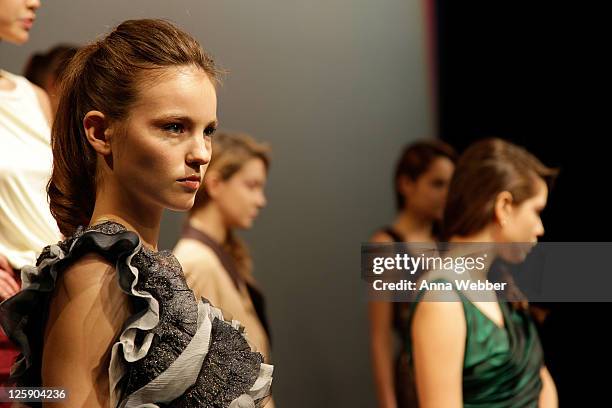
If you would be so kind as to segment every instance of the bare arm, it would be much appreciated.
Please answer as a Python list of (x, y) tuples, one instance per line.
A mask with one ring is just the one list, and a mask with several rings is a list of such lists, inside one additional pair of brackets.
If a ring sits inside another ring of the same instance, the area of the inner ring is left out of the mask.
[(370, 302), (368, 306), (369, 310), (370, 330), (370, 347), (373, 372), (378, 401), (379, 408), (396, 408), (397, 404), (395, 389), (393, 358), (392, 329), (392, 305), (388, 302)]
[(463, 408), (462, 395), (462, 380), (466, 333), (466, 324), (463, 307), (460, 301), (452, 302), (429, 302), (424, 300), (432, 300), (429, 292), (416, 307), (411, 329), (412, 341), (412, 349), (419, 406), (423, 408)]
[(109, 383), (108, 372), (111, 348), (129, 314), (128, 297), (119, 289), (114, 268), (98, 255), (91, 254), (84, 257), (65, 271), (58, 279), (56, 290), (50, 306), (49, 318), (46, 326), (42, 367), (42, 379), (44, 387), (59, 387), (67, 390), (68, 399), (62, 403), (54, 403), (53, 407), (109, 407)]
[[(393, 308), (390, 302), (377, 301), (379, 302), (369, 302), (368, 307), (368, 314), (370, 325), (370, 348), (373, 373), (379, 408), (397, 408), (397, 403), (395, 385), (395, 378), (393, 347), (393, 329), (392, 325), (393, 319)], [(392, 242), (392, 238), (382, 232), (378, 232), (371, 238), (370, 242), (377, 243), (385, 243)]]
[(556, 388), (553, 380), (545, 365), (540, 369), (540, 375), (543, 383), (543, 387), (540, 393), (539, 402), (539, 408), (558, 408), (558, 401)]

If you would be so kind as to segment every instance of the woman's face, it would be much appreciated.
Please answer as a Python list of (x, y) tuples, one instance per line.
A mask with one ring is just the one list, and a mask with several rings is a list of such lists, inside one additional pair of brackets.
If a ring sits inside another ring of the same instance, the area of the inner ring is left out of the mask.
[(138, 99), (123, 122), (119, 124), (118, 137), (111, 138), (112, 158), (112, 176), (126, 197), (141, 205), (150, 205), (182, 211), (190, 209), (194, 202), (195, 195), (211, 157), (211, 138), (217, 126), (217, 106), (216, 91), (207, 74), (197, 67), (174, 67), (165, 69), (161, 76), (142, 85)]
[(221, 212), (225, 225), (230, 228), (236, 228), (247, 229), (251, 227), (258, 213), (266, 204), (266, 199), (264, 190), (267, 178), (267, 171), (264, 162), (259, 158), (251, 158), (243, 164), (239, 171), (233, 174), (229, 179), (219, 182), (214, 195), (214, 201)]
[(512, 205), (512, 209), (501, 221), (501, 243), (514, 245), (503, 245), (500, 247), (502, 251), (502, 257), (508, 261), (513, 262), (522, 262), (534, 245), (538, 242), (538, 238), (544, 234), (544, 228), (540, 215), (547, 204), (548, 188), (544, 180), (539, 177), (535, 179), (535, 194), (521, 203), (516, 205)]
[(521, 203), (513, 206), (513, 210), (509, 215), (502, 230), (506, 242), (537, 243), (539, 237), (544, 234), (544, 229), (540, 214), (546, 206), (547, 201), (548, 189), (546, 183), (539, 177), (535, 179), (535, 194)]
[(445, 157), (438, 157), (432, 161), (427, 171), (420, 175), (416, 181), (409, 181), (407, 187), (403, 189), (406, 198), (406, 202), (409, 208), (422, 216), (432, 220), (442, 220), (444, 209), (449, 186), (454, 169), (454, 165), (452, 161)]
[(36, 17), (35, 12), (40, 6), (40, 0), (0, 0), (0, 39), (19, 45), (28, 41), (29, 37), (29, 32)]

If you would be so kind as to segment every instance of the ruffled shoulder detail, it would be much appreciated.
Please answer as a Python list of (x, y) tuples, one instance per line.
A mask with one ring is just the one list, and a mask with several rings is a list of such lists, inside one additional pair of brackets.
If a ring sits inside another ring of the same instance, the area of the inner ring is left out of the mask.
[(220, 309), (214, 307), (203, 297), (198, 303), (198, 328), (191, 341), (184, 351), (169, 368), (140, 389), (121, 400), (120, 407), (133, 408), (197, 408), (203, 407), (210, 408), (249, 408), (264, 407), (269, 398), (272, 381), (273, 366), (263, 363), (263, 356), (259, 353), (253, 352), (244, 335), (244, 328), (237, 320), (226, 321)]
[(122, 332), (112, 347), (109, 375), (111, 407), (262, 407), (269, 393), (272, 380), (272, 366), (264, 364), (261, 354), (252, 351), (244, 336), (244, 329), (237, 321), (225, 322), (221, 311), (203, 299), (197, 301), (187, 285), (179, 263), (169, 251), (154, 252), (142, 246), (138, 235), (113, 222), (107, 222), (85, 229), (80, 228), (72, 238), (44, 249), (35, 266), (22, 269), (23, 290), (0, 305), (0, 323), (9, 337), (20, 347), (22, 352), (12, 369), (12, 376), (20, 385), (39, 386), (41, 382), (42, 341), (50, 298), (59, 274), (81, 256), (89, 252), (96, 252), (115, 265), (119, 287), (129, 295), (134, 313), (125, 323)]
[(41, 372), (43, 337), (51, 297), (59, 274), (86, 253), (97, 252), (110, 261), (122, 259), (140, 248), (139, 237), (119, 224), (113, 223), (107, 223), (91, 228), (79, 228), (73, 237), (62, 242), (45, 247), (38, 258), (36, 266), (26, 266), (21, 270), (22, 290), (0, 304), (0, 323), (6, 334), (19, 348), (21, 352), (11, 370), (11, 380), (21, 385), (37, 386), (41, 384)]
[(171, 402), (170, 406), (183, 408), (194, 407), (229, 407), (243, 408), (264, 406), (271, 385), (273, 366), (263, 363), (263, 356), (259, 353), (253, 353), (249, 344), (243, 335), (244, 327), (237, 321), (225, 321), (220, 310), (212, 306), (206, 299), (202, 298), (204, 318), (208, 321), (212, 321), (211, 338), (208, 352), (204, 359), (196, 383), (191, 387), (179, 398)]

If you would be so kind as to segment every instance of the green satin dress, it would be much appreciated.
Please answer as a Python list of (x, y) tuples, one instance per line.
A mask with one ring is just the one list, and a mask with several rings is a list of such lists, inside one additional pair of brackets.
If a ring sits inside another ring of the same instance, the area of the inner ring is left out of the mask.
[[(460, 291), (456, 290), (462, 302), (466, 319), (467, 331), (463, 369), (463, 406), (467, 408), (508, 408), (537, 407), (542, 384), (539, 371), (543, 365), (543, 353), (535, 325), (529, 314), (521, 310), (515, 310), (506, 302), (499, 302), (503, 314), (505, 327), (501, 328), (482, 312)], [(411, 357), (411, 345), (408, 339), (407, 349)], [(426, 291), (422, 291), (417, 297), (418, 302)], [(413, 304), (413, 311), (417, 303)]]

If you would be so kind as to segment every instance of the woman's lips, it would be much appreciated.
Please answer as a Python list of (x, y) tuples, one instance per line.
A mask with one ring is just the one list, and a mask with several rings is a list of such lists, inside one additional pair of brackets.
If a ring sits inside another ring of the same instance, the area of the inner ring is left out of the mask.
[(177, 180), (182, 186), (189, 190), (193, 191), (197, 191), (200, 185), (201, 181), (200, 177), (196, 176), (191, 176), (189, 177)]
[(199, 187), (200, 183), (196, 181), (195, 181), (183, 180), (185, 181), (180, 181), (180, 182), (182, 185), (190, 190), (197, 191)]
[(34, 21), (34, 19), (32, 18), (27, 18), (21, 20), (23, 28), (27, 30), (29, 30), (32, 28)]

